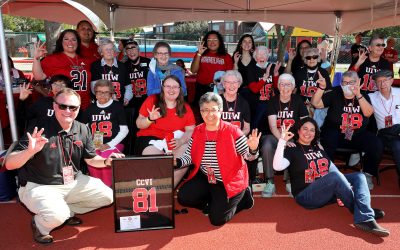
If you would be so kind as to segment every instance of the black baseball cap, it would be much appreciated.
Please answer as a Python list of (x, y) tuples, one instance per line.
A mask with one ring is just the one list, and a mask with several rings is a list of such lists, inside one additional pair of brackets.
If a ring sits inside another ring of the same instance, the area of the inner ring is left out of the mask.
[(138, 47), (139, 46), (137, 42), (135, 40), (131, 39), (127, 40), (125, 47), (126, 46), (127, 46), (131, 44), (137, 46)]

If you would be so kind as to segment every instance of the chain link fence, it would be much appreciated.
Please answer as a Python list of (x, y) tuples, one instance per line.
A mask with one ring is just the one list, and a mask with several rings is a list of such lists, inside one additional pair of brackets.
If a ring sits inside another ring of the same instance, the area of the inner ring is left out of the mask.
[[(184, 37), (184, 34), (169, 34), (153, 33), (149, 34), (145, 33), (135, 34), (134, 35), (126, 33), (116, 33), (115, 36), (116, 47), (118, 47), (118, 41), (122, 39), (134, 38), (141, 45), (141, 49), (147, 57), (151, 57), (153, 45), (160, 41), (164, 41), (172, 45), (184, 45), (195, 51), (197, 46), (201, 43), (200, 38), (197, 40), (189, 40), (175, 39), (177, 38)], [(33, 51), (35, 42), (40, 41), (44, 42), (46, 39), (44, 33), (24, 32), (5, 32), (7, 51), (12, 58), (27, 59), (32, 58)], [(351, 55), (350, 50), (354, 40), (353, 36), (343, 36), (342, 39), (337, 64), (338, 70), (342, 71), (348, 68), (348, 66), (351, 62)], [(267, 39), (262, 39), (255, 44), (258, 45), (267, 45), (267, 42), (272, 52), (271, 60), (273, 61), (276, 54), (277, 43), (277, 39), (273, 38), (268, 38), (269, 42)], [(236, 47), (237, 43), (224, 43), (229, 53), (232, 54)], [(224, 39), (231, 41), (234, 40), (238, 40), (238, 35), (224, 35)], [(109, 38), (109, 34), (105, 33), (101, 33), (97, 35), (97, 40)], [(396, 42), (395, 50), (400, 51), (400, 43), (399, 38), (395, 38)], [(363, 45), (368, 46), (369, 41), (369, 37), (363, 37), (362, 42)], [(318, 41), (318, 37), (309, 39), (316, 48)], [(296, 48), (295, 38), (288, 47), (293, 48)], [(21, 70), (28, 71), (30, 67), (23, 67)], [(396, 67), (395, 72), (397, 72), (397, 64)], [(16, 65), (18, 69), (18, 61)]]

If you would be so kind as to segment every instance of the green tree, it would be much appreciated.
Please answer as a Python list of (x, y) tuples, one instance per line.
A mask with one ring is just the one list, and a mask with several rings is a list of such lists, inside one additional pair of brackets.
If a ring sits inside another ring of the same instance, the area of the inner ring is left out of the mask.
[(279, 61), (284, 64), (284, 57), (287, 45), (290, 38), (293, 32), (294, 28), (295, 27), (289, 26), (282, 26), (279, 24), (275, 24), (277, 36), (278, 44), (277, 61)]
[(176, 31), (175, 39), (184, 40), (198, 40), (206, 33), (208, 29), (208, 25), (206, 21), (190, 21), (186, 22), (176, 22), (175, 25), (175, 33)]
[(375, 33), (381, 34), (386, 37), (393, 36), (391, 37), (399, 38), (400, 36), (400, 27), (398, 26), (394, 26), (392, 27), (380, 28), (378, 29), (367, 31), (365, 36), (370, 36), (373, 34), (377, 34)]
[(3, 20), (4, 28), (7, 30), (11, 30), (15, 32), (44, 32), (45, 30), (44, 25), (44, 21), (39, 19), (24, 17), (15, 16), (7, 15), (3, 15)]

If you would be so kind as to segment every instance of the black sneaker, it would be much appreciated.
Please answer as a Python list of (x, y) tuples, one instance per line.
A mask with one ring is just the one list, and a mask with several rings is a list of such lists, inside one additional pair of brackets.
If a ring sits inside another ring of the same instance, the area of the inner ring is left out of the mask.
[(386, 237), (390, 235), (390, 233), (387, 229), (383, 228), (374, 220), (370, 221), (358, 223), (355, 224), (355, 227), (363, 231), (374, 234), (381, 237)]
[(385, 212), (383, 210), (375, 208), (373, 208), (373, 209), (375, 216), (374, 215), (375, 220), (377, 220), (383, 218), (385, 216)]

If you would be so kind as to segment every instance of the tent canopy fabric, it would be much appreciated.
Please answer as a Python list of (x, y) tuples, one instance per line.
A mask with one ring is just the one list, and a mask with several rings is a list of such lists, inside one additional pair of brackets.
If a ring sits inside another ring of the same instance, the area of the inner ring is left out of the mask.
[(341, 34), (348, 34), (366, 30), (389, 26), (399, 25), (400, 19), (396, 17), (398, 13), (397, 0), (282, 0), (278, 1), (274, 0), (173, 0), (166, 1), (162, 0), (75, 0), (95, 12), (105, 24), (110, 27), (109, 9), (111, 4), (116, 4), (114, 30), (119, 31), (133, 27), (177, 21), (212, 20), (232, 20), (245, 21), (268, 22), (294, 26), (333, 35), (335, 29), (336, 13), (342, 16)]
[(13, 0), (8, 2), (4, 1), (0, 1), (0, 3), (6, 2), (1, 9), (3, 14), (7, 14), (9, 15), (29, 17), (67, 24), (75, 25), (81, 20), (86, 20), (91, 21), (85, 14), (78, 9), (65, 2), (61, 0)]

